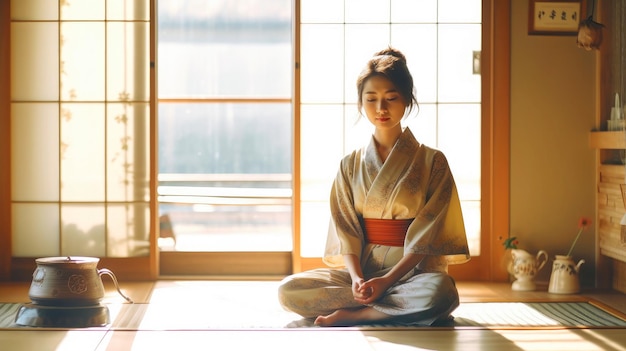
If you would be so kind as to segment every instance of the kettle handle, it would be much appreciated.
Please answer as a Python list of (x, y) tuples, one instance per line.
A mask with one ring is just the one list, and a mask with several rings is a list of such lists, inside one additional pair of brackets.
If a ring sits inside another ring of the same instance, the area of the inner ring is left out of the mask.
[(104, 274), (109, 275), (113, 281), (118, 293), (127, 301), (130, 303), (134, 303), (132, 299), (125, 295), (124, 295), (120, 289), (118, 282), (115, 275), (114, 274), (111, 270), (104, 268), (97, 270), (99, 276), (101, 276)]
[[(537, 253), (536, 257), (537, 263), (538, 261), (537, 271), (538, 271), (545, 265), (548, 260), (548, 255), (546, 251), (542, 250), (541, 250)], [(543, 260), (540, 261), (540, 258), (543, 257)]]
[(576, 272), (578, 273), (579, 270), (581, 265), (586, 262), (585, 261), (584, 259), (580, 259), (580, 260), (575, 267)]

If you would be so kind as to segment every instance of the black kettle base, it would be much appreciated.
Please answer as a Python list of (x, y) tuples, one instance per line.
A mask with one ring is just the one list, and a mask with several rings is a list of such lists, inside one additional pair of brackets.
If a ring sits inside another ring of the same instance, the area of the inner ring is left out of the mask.
[(89, 306), (79, 306), (73, 307), (40, 305), (33, 303), (22, 304), (16, 315), (15, 323), (23, 326), (38, 327), (61, 328), (75, 328), (102, 327), (110, 324), (110, 315), (108, 307), (100, 304)]

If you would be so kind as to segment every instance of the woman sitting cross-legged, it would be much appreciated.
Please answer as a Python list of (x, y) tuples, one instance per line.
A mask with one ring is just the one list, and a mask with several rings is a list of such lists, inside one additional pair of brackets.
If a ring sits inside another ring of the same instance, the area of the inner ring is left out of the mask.
[(279, 300), (283, 307), (304, 317), (319, 326), (348, 326), (378, 323), (390, 323), (406, 325), (431, 325), (437, 322), (449, 320), (452, 312), (459, 304), (459, 297), (453, 278), (447, 274), (448, 264), (463, 263), (470, 259), (457, 189), (446, 158), (442, 152), (418, 142), (408, 127), (402, 127), (401, 122), (417, 104), (414, 93), (413, 79), (408, 69), (404, 55), (398, 50), (388, 48), (377, 53), (369, 61), (357, 80), (359, 112), (363, 112), (374, 128), (370, 143), (342, 158), (330, 195), (331, 219), (323, 261), (331, 267), (293, 274), (282, 281), (279, 290)]

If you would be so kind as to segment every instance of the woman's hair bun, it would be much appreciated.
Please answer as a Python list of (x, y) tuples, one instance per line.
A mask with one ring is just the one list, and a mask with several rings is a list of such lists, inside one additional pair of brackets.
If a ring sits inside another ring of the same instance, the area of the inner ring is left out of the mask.
[(395, 57), (405, 62), (406, 64), (406, 58), (404, 54), (400, 51), (390, 46), (389, 47), (378, 52), (373, 55), (376, 56), (381, 56), (386, 55)]

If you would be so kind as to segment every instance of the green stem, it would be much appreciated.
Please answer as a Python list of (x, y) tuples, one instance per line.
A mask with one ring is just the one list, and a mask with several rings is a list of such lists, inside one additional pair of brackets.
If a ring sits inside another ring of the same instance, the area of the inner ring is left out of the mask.
[(571, 256), (572, 251), (580, 236), (580, 235), (585, 228), (586, 227), (581, 227), (573, 243), (572, 244), (568, 253), (567, 256)]

